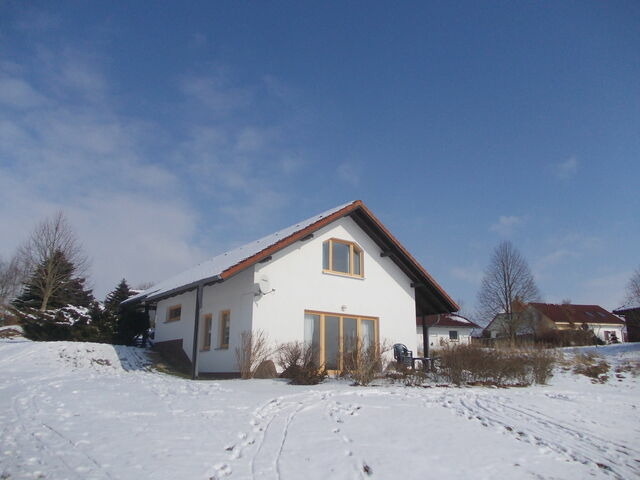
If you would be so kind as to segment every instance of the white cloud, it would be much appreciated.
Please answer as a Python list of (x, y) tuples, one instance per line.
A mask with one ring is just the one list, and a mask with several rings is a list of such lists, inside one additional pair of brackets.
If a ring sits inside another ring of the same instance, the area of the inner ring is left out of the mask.
[(0, 78), (0, 104), (11, 107), (21, 109), (26, 109), (40, 106), (45, 103), (45, 97), (39, 94), (32, 86), (22, 79), (5, 76)]
[(0, 102), (13, 102), (10, 108), (0, 109), (0, 223), (4, 226), (0, 242), (0, 255), (8, 257), (39, 220), (60, 209), (65, 211), (92, 261), (92, 282), (99, 299), (124, 276), (133, 284), (143, 281), (159, 281), (216, 254), (243, 237), (251, 236), (273, 222), (274, 215), (286, 206), (289, 194), (280, 184), (283, 174), (294, 175), (306, 165), (300, 154), (287, 148), (287, 139), (293, 136), (274, 121), (265, 127), (245, 113), (264, 86), (261, 79), (253, 86), (235, 86), (226, 71), (218, 69), (213, 74), (183, 77), (182, 90), (185, 100), (182, 105), (171, 105), (185, 115), (186, 137), (164, 130), (161, 125), (142, 121), (122, 113), (117, 96), (111, 93), (109, 80), (101, 71), (94, 57), (63, 47), (57, 63), (51, 50), (40, 49), (37, 54), (18, 63), (0, 59), (9, 90), (0, 92)]
[(489, 230), (497, 233), (500, 235), (507, 236), (513, 233), (513, 232), (518, 225), (522, 224), (524, 220), (520, 217), (516, 216), (500, 216), (497, 222), (493, 224), (489, 227)]
[(357, 187), (360, 185), (361, 173), (361, 169), (359, 165), (353, 162), (345, 162), (338, 165), (336, 172), (339, 179), (345, 183), (353, 187)]
[(574, 155), (561, 162), (553, 165), (553, 171), (555, 176), (559, 179), (567, 179), (573, 177), (577, 172), (579, 164), (577, 159)]
[(209, 116), (216, 117), (227, 115), (241, 108), (246, 108), (251, 104), (253, 97), (253, 93), (251, 89), (234, 86), (229, 78), (229, 73), (222, 69), (218, 69), (212, 73), (207, 75), (189, 75), (184, 77), (181, 83), (181, 89), (186, 98), (195, 106), (207, 108)]

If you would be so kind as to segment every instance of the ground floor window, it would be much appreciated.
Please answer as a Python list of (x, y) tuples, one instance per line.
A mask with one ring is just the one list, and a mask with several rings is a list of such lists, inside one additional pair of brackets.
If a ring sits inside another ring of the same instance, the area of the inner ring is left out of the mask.
[(230, 310), (220, 311), (219, 318), (219, 340), (218, 349), (229, 349), (230, 329)]
[(211, 346), (211, 342), (212, 320), (212, 314), (206, 314), (203, 319), (203, 324), (202, 328), (203, 332), (201, 350), (205, 351), (210, 350)]
[(324, 366), (327, 370), (334, 371), (342, 370), (344, 365), (344, 358), (358, 347), (366, 349), (378, 345), (378, 318), (310, 311), (305, 311), (304, 324), (304, 342), (313, 348), (317, 363)]
[(449, 331), (449, 339), (453, 341), (457, 341), (458, 339), (458, 331), (452, 330), (454, 331)]

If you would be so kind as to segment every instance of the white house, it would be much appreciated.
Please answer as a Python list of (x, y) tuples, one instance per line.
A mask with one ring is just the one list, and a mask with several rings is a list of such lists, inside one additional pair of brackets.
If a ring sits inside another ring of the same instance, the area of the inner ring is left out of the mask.
[(415, 316), (442, 313), (458, 310), (458, 306), (423, 268), (372, 214), (361, 201), (355, 201), (332, 209), (258, 240), (212, 258), (129, 299), (156, 311), (155, 339), (157, 348), (178, 351), (191, 361), (196, 357), (195, 373), (233, 374), (238, 372), (234, 354), (242, 332), (263, 330), (273, 342), (306, 341), (319, 349), (321, 361), (328, 370), (339, 370), (342, 349), (347, 339), (359, 338), (365, 345), (385, 339), (393, 343), (403, 343), (416, 351)]
[(534, 302), (524, 303), (516, 301), (512, 307), (514, 312), (511, 318), (505, 313), (497, 314), (485, 328), (485, 332), (492, 338), (506, 337), (512, 330), (517, 334), (530, 334), (541, 335), (550, 330), (568, 330), (583, 329), (590, 330), (599, 338), (606, 343), (619, 342), (625, 341), (626, 335), (625, 321), (598, 305), (562, 304), (551, 304)]
[(469, 344), (471, 343), (471, 335), (474, 329), (481, 328), (466, 317), (453, 313), (446, 314), (425, 315), (424, 319), (420, 316), (416, 318), (416, 332), (417, 336), (418, 352), (420, 356), (424, 355), (424, 342), (423, 327), (427, 334), (429, 349), (435, 349), (442, 348), (447, 346)]

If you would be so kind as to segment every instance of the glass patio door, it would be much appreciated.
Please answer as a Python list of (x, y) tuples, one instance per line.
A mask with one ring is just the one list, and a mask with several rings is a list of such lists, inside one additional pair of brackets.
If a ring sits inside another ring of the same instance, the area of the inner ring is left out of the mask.
[(329, 371), (341, 371), (345, 366), (345, 361), (349, 360), (357, 348), (369, 349), (377, 344), (378, 326), (378, 319), (371, 317), (347, 316), (317, 312), (305, 312), (304, 342), (314, 349), (314, 355), (317, 363)]

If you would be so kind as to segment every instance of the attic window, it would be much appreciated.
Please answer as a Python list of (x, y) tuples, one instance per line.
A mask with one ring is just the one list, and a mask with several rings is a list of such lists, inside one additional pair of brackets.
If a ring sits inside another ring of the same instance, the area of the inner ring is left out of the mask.
[(363, 251), (359, 246), (352, 242), (336, 239), (329, 239), (323, 243), (323, 272), (328, 273), (334, 273), (357, 277), (363, 277)]
[(590, 317), (594, 317), (594, 313), (590, 311), (586, 311), (585, 313)]

